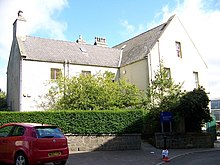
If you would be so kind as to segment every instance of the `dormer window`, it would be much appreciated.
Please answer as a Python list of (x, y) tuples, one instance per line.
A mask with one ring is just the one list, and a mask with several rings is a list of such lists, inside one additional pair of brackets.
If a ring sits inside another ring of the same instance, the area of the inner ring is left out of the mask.
[(177, 55), (179, 58), (182, 58), (181, 43), (177, 41), (175, 43)]

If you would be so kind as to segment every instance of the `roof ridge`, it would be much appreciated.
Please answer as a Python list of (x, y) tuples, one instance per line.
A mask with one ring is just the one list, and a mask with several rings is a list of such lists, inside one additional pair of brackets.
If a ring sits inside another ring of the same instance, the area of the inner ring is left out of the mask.
[[(163, 25), (164, 27), (164, 25), (168, 25), (175, 16), (175, 14), (170, 17), (169, 18), (166, 22), (160, 24), (150, 29), (135, 36), (121, 43), (114, 46), (113, 47), (113, 48), (118, 46), (131, 40), (139, 37), (140, 36), (145, 34)], [(161, 29), (164, 30), (164, 28)]]
[(166, 21), (165, 23), (163, 23), (155, 27), (150, 29), (135, 36), (123, 42), (121, 42), (121, 43), (114, 46), (113, 47), (113, 48), (118, 46), (131, 40), (135, 38), (137, 38), (142, 35), (147, 33), (159, 27), (160, 26), (161, 26), (167, 23)]
[(81, 44), (83, 46), (84, 45), (96, 47), (104, 49), (104, 48), (109, 49), (116, 49), (119, 50), (117, 48), (109, 47), (103, 47), (91, 44), (87, 43), (83, 43), (83, 44), (75, 42), (76, 41), (72, 41), (57, 39), (49, 38), (45, 38), (37, 36), (35, 36), (27, 35), (26, 37), (36, 38), (45, 40), (60, 41), (61, 42), (72, 43), (80, 46)]
[(36, 36), (27, 35), (27, 37), (36, 38), (48, 40), (51, 40), (64, 42), (75, 43), (74, 41), (69, 41), (60, 39), (48, 38), (47, 38)]

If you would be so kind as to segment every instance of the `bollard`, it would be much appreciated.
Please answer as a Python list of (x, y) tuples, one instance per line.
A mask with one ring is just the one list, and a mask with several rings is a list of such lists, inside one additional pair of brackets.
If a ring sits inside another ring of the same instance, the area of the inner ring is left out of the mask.
[(166, 148), (165, 150), (162, 150), (162, 153), (163, 161), (168, 162), (169, 162), (169, 160), (168, 156), (169, 152)]
[(164, 138), (164, 144), (162, 152), (162, 158), (165, 162), (169, 162), (169, 158), (168, 157), (169, 151), (167, 149), (167, 137), (166, 136), (162, 137)]

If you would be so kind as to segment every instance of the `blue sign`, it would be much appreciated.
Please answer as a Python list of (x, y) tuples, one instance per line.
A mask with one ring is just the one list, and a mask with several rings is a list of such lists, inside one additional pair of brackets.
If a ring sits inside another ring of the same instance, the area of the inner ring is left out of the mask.
[(173, 118), (173, 116), (172, 112), (161, 112), (160, 115), (160, 121), (163, 122), (171, 122)]

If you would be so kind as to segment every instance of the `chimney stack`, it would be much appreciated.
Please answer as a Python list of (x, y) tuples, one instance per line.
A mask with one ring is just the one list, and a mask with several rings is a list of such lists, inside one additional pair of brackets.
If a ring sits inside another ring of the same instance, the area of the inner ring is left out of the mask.
[(86, 44), (86, 42), (87, 41), (83, 40), (82, 35), (79, 35), (79, 39), (76, 40), (76, 43), (82, 44)]
[(107, 42), (106, 44), (106, 39), (105, 38), (95, 37), (95, 40), (94, 45), (100, 46), (103, 47), (108, 47)]
[(17, 14), (18, 14), (18, 16), (14, 23), (13, 24), (13, 38), (18, 37), (16, 36), (23, 37), (25, 38), (26, 36), (26, 24), (25, 26), (26, 20), (22, 15), (22, 13), (23, 13), (20, 9)]

